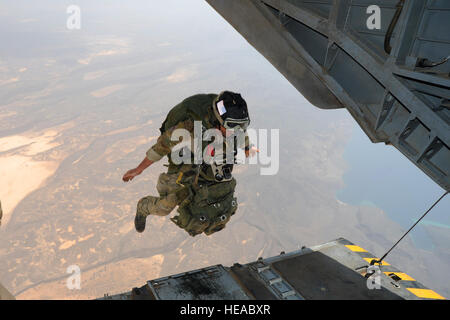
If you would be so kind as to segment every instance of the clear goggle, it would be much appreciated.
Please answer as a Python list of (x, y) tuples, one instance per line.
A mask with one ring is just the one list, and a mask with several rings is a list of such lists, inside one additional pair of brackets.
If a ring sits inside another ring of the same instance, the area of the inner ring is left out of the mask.
[(241, 130), (245, 131), (248, 128), (250, 121), (248, 118), (242, 119), (233, 119), (229, 118), (225, 120), (224, 119), (223, 127), (224, 127), (228, 130)]

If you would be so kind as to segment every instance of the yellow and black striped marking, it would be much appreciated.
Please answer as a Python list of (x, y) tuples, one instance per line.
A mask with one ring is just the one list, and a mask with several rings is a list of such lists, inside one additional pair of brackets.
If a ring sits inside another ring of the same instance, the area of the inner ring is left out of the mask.
[(446, 299), (432, 290), (428, 289), (414, 288), (405, 288), (409, 291), (420, 298), (433, 299)]
[(416, 281), (416, 280), (405, 273), (399, 272), (391, 272), (387, 271), (389, 272), (384, 272), (387, 276), (392, 278), (395, 279), (403, 281)]
[[(407, 274), (402, 272), (396, 271), (384, 271), (385, 275), (397, 282), (401, 282), (405, 289), (419, 298), (424, 299), (446, 299), (440, 295), (432, 290), (425, 288), (413, 278)], [(358, 253), (369, 265), (373, 259), (377, 260), (380, 258), (372, 257), (371, 258), (371, 254), (366, 250), (356, 245), (352, 244), (345, 244), (345, 248), (346, 247), (353, 252)], [(391, 266), (387, 261), (381, 261), (381, 264), (377, 263), (377, 265), (386, 266)]]

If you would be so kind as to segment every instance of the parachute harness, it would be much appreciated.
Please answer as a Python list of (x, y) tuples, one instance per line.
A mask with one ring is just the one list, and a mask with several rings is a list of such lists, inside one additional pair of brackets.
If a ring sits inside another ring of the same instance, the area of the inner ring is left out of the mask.
[(446, 191), (422, 216), (418, 219), (402, 237), (378, 260), (374, 259), (370, 262), (370, 265), (379, 264), (381, 265), (384, 258), (398, 245), (401, 241), (417, 224), (434, 208), (449, 192), (450, 191)]

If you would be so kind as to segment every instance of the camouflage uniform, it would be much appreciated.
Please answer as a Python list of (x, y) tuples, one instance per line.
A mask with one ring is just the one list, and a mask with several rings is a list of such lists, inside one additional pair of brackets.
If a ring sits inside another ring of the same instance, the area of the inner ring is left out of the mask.
[(182, 177), (183, 179), (177, 182), (181, 171), (185, 172), (190, 170), (193, 167), (189, 165), (182, 166), (178, 166), (173, 163), (170, 158), (170, 154), (172, 150), (180, 141), (171, 141), (172, 132), (177, 129), (185, 129), (193, 133), (194, 124), (192, 120), (187, 120), (182, 122), (162, 133), (155, 144), (147, 152), (147, 158), (153, 162), (157, 162), (165, 156), (169, 156), (169, 165), (168, 172), (160, 174), (158, 180), (156, 187), (160, 197), (148, 196), (140, 199), (137, 206), (137, 213), (145, 216), (152, 215), (165, 216), (171, 213), (173, 209), (183, 201), (188, 194), (183, 192), (184, 188), (183, 182), (186, 183), (186, 177)]
[[(168, 156), (169, 164), (167, 173), (162, 173), (159, 177), (157, 184), (157, 190), (160, 195), (159, 197), (149, 196), (140, 199), (137, 206), (137, 215), (145, 216), (152, 215), (165, 216), (171, 213), (174, 208), (185, 200), (189, 194), (187, 187), (193, 183), (196, 178), (200, 181), (215, 181), (214, 176), (207, 172), (198, 176), (196, 166), (187, 164), (178, 165), (174, 164), (171, 158), (172, 149), (181, 141), (172, 141), (171, 136), (176, 129), (185, 129), (191, 133), (191, 141), (193, 141), (194, 131), (194, 121), (202, 121), (202, 124), (205, 129), (210, 129), (215, 127), (214, 116), (211, 111), (213, 102), (217, 96), (216, 94), (200, 94), (188, 98), (173, 108), (169, 113), (160, 130), (161, 134), (156, 143), (146, 153), (147, 158), (153, 162), (157, 162), (165, 156)], [(244, 148), (248, 149), (249, 145), (249, 141), (246, 134)], [(202, 151), (207, 145), (211, 142), (203, 142)]]
[(174, 173), (170, 174), (166, 173), (161, 173), (158, 179), (157, 186), (156, 188), (161, 197), (147, 196), (139, 200), (137, 207), (138, 214), (147, 216), (151, 214), (161, 216), (165, 216), (171, 213), (174, 208), (183, 201), (188, 194), (183, 192), (184, 188), (182, 185), (176, 183), (179, 174)]

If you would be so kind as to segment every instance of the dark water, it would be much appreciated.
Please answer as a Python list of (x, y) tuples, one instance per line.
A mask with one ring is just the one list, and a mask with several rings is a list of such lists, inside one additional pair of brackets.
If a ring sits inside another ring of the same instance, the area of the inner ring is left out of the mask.
[[(360, 128), (355, 125), (351, 139), (344, 153), (344, 157), (348, 164), (348, 168), (344, 176), (345, 187), (337, 193), (337, 198), (341, 201), (355, 205), (364, 205), (375, 206), (383, 210), (393, 220), (401, 225), (406, 231), (445, 191), (434, 182), (397, 150), (393, 147), (382, 144), (372, 144)], [(431, 250), (436, 246), (422, 226), (429, 225), (440, 228), (450, 233), (450, 196), (447, 196), (423, 219), (410, 234), (416, 246), (424, 249)]]

